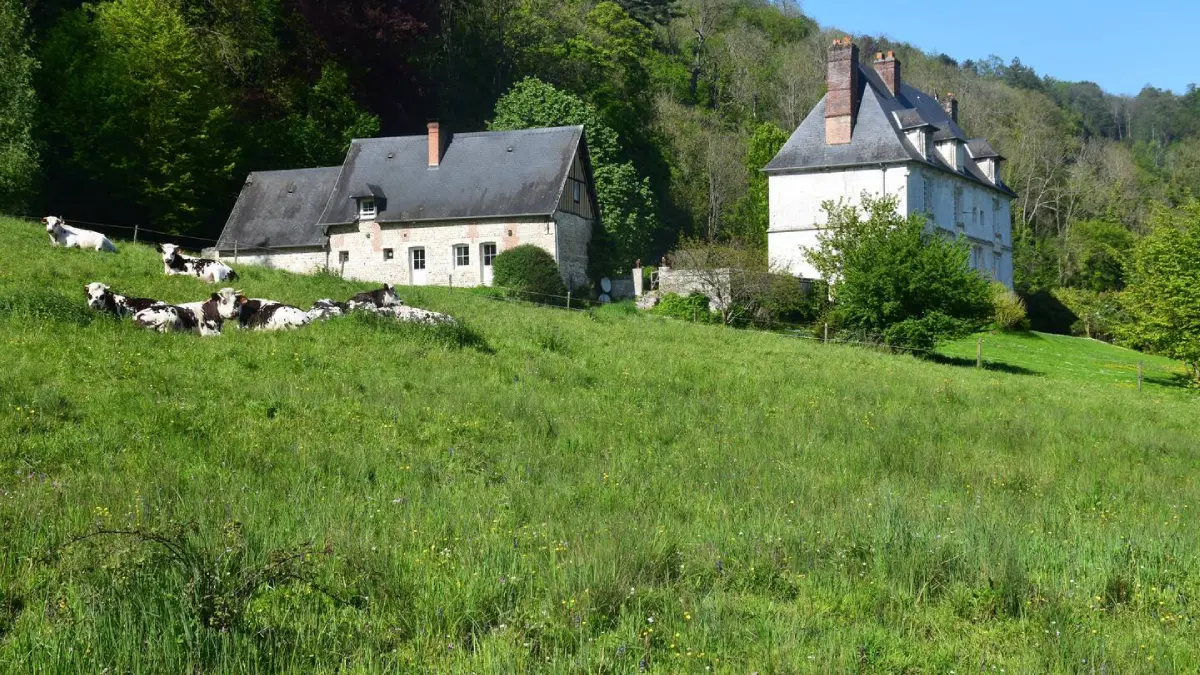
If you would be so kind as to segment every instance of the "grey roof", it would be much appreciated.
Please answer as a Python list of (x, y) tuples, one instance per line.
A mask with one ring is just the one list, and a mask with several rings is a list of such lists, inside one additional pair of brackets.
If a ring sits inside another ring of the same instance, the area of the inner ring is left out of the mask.
[(426, 135), (353, 140), (341, 173), (319, 225), (323, 227), (354, 222), (357, 214), (354, 197), (372, 195), (383, 200), (377, 219), (381, 222), (402, 222), (554, 214), (575, 154), (583, 148), (583, 126), (571, 126), (507, 131), (452, 134), (438, 168), (429, 168)]
[(256, 247), (321, 246), (327, 240), (317, 221), (327, 202), (337, 180), (341, 166), (317, 168), (255, 172), (249, 174), (217, 244), (218, 250), (232, 250), (235, 241), (242, 250)]
[(830, 145), (825, 142), (825, 97), (816, 105), (777, 154), (762, 170), (767, 173), (786, 172), (909, 162), (916, 162), (975, 181), (1011, 196), (1016, 196), (1007, 186), (990, 182), (970, 155), (963, 170), (957, 171), (934, 154), (928, 161), (905, 137), (903, 130), (925, 125), (933, 126), (932, 140), (940, 141), (952, 139), (967, 143), (968, 139), (964, 131), (949, 117), (937, 99), (903, 82), (897, 95), (893, 95), (873, 69), (858, 63), (860, 104), (849, 144)]
[(987, 140), (983, 138), (976, 138), (968, 141), (967, 147), (971, 157), (978, 159), (988, 158), (1005, 159), (1001, 155), (992, 148)]

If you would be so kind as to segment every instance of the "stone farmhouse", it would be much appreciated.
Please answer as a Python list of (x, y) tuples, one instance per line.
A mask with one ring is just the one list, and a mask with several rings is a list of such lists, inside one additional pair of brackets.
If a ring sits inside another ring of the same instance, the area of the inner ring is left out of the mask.
[(947, 236), (965, 235), (971, 247), (971, 267), (1011, 287), (1013, 274), (1010, 202), (1017, 195), (1000, 180), (1000, 169), (1003, 158), (982, 138), (970, 139), (958, 125), (958, 105), (952, 94), (939, 99), (902, 82), (900, 61), (891, 53), (876, 54), (872, 68), (860, 64), (857, 46), (847, 38), (835, 41), (828, 54), (826, 96), (816, 105), (765, 169), (769, 186), (768, 254), (773, 263), (805, 279), (818, 275), (802, 253), (818, 244), (818, 234), (828, 221), (821, 202), (859, 203), (862, 193), (895, 196), (901, 215), (924, 212), (935, 230)]
[(534, 244), (553, 254), (570, 289), (587, 283), (588, 243), (599, 218), (592, 174), (582, 126), (444, 135), (435, 121), (426, 135), (353, 140), (342, 166), (250, 173), (215, 248), (206, 252), (218, 258), (303, 272), (326, 269), (350, 278), (406, 285), (478, 286), (492, 283), (492, 259), (500, 252), (521, 244)]

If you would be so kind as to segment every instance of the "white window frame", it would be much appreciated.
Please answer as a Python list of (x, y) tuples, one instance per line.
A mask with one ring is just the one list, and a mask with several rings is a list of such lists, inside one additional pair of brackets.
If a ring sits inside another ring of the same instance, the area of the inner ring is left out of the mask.
[(358, 218), (361, 220), (367, 220), (374, 219), (377, 215), (376, 200), (372, 197), (363, 197), (358, 200)]
[[(480, 258), (482, 263), (485, 267), (490, 266), (499, 252), (498, 246), (496, 242), (484, 242), (480, 244)], [(493, 247), (493, 251), (490, 260), (485, 249), (489, 246)]]
[[(427, 269), (427, 259), (425, 247), (411, 247), (409, 250), (409, 261), (410, 269), (414, 271)], [(418, 268), (416, 264), (417, 263), (418, 253), (420, 258), (420, 267)]]
[[(469, 267), (470, 265), (470, 244), (456, 244), (452, 246), (452, 253), (453, 265), (455, 269)], [(460, 252), (463, 257), (460, 263)]]
[(394, 260), (394, 248), (383, 248), (383, 261), (389, 261)]

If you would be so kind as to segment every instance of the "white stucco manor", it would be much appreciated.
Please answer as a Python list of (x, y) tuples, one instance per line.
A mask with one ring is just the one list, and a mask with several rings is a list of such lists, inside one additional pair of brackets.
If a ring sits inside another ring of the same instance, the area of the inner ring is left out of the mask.
[(554, 257), (569, 289), (587, 284), (588, 246), (598, 219), (592, 173), (581, 126), (444, 135), (436, 123), (429, 123), (428, 135), (354, 140), (342, 166), (251, 173), (216, 245), (209, 253), (221, 259), (303, 272), (326, 270), (349, 278), (405, 285), (491, 285), (493, 259), (503, 251), (525, 243), (540, 246)]
[(1000, 179), (1001, 156), (983, 139), (969, 139), (957, 123), (957, 103), (950, 94), (941, 101), (902, 82), (899, 62), (892, 53), (875, 55), (874, 69), (859, 64), (857, 47), (845, 39), (830, 47), (827, 75), (828, 91), (764, 170), (768, 174), (769, 210), (768, 250), (772, 263), (806, 279), (819, 276), (805, 258), (805, 250), (815, 247), (828, 218), (821, 204), (826, 201), (859, 204), (863, 194), (895, 196), (901, 214), (925, 213), (931, 225), (949, 236), (965, 236), (971, 248), (971, 266), (1010, 287), (1013, 282), (1010, 201), (1016, 196)]

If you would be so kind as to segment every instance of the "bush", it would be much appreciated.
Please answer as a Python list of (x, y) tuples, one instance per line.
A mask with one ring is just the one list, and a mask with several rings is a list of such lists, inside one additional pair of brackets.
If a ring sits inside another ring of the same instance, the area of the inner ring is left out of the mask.
[(756, 319), (762, 319), (769, 323), (796, 324), (807, 324), (815, 321), (826, 312), (829, 304), (827, 285), (821, 281), (806, 282), (788, 274), (769, 274), (763, 293), (757, 300)]
[(567, 291), (557, 264), (551, 255), (543, 249), (531, 244), (525, 244), (502, 252), (493, 261), (494, 284), (506, 290), (512, 295), (525, 300), (546, 304), (564, 304)]
[(709, 297), (699, 293), (694, 292), (685, 296), (673, 293), (669, 293), (663, 296), (651, 312), (654, 314), (682, 320), (704, 323), (721, 323), (720, 315), (709, 310)]
[(951, 240), (928, 230), (924, 215), (900, 216), (894, 197), (876, 199), (864, 194), (862, 208), (868, 217), (864, 220), (856, 207), (826, 202), (830, 226), (819, 236), (820, 248), (808, 252), (808, 258), (827, 280), (836, 280), (835, 293), (839, 312), (850, 330), (881, 337), (892, 346), (929, 349), (938, 341), (954, 339), (981, 327), (992, 314), (988, 282), (968, 265), (969, 248), (963, 239)]
[(1002, 283), (994, 282), (992, 286), (993, 323), (999, 330), (1010, 331), (1024, 331), (1030, 329), (1030, 323), (1027, 315), (1026, 306), (1021, 297)]

